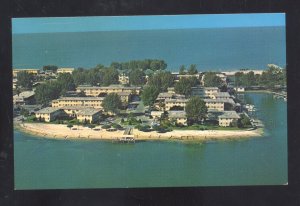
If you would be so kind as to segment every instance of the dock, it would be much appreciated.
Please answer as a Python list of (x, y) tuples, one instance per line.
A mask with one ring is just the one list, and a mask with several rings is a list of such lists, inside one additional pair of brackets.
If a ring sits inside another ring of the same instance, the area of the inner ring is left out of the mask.
[(126, 128), (124, 132), (122, 137), (121, 138), (117, 138), (112, 142), (123, 143), (135, 143), (135, 139), (133, 133), (133, 129), (131, 128)]

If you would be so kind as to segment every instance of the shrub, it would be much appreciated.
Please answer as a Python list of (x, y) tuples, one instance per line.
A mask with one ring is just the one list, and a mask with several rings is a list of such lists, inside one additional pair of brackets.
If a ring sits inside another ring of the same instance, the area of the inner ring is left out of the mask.
[(107, 129), (111, 128), (111, 125), (107, 124), (108, 125), (103, 125), (102, 127), (103, 129)]
[(150, 126), (148, 125), (143, 125), (145, 126), (140, 126), (139, 130), (145, 132), (149, 132), (150, 130)]

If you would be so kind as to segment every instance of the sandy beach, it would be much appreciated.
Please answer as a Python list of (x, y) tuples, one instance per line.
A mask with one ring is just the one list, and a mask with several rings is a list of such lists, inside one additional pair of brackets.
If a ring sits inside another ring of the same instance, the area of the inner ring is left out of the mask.
[[(18, 124), (17, 127), (24, 132), (39, 136), (41, 137), (59, 139), (88, 139), (111, 140), (120, 139), (125, 136), (123, 135), (124, 131), (107, 131), (99, 127), (95, 127), (101, 130), (96, 130), (81, 126), (73, 126), (76, 130), (68, 128), (66, 125), (55, 124), (35, 123), (25, 123), (23, 124)], [(136, 141), (143, 140), (187, 140), (192, 141), (199, 140), (203, 141), (207, 140), (228, 139), (235, 139), (242, 138), (257, 137), (262, 135), (262, 129), (250, 130), (251, 131), (243, 130), (238, 131), (216, 130), (207, 130), (203, 131), (195, 130), (174, 130), (170, 132), (164, 133), (158, 133), (154, 131), (150, 132), (144, 132), (133, 129), (133, 136)]]

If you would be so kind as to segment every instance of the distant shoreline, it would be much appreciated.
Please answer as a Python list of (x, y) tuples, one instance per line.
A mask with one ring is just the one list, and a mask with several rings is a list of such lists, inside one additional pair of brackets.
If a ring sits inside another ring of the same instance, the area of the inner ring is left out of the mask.
[[(15, 123), (15, 129), (25, 133), (43, 138), (56, 139), (60, 139), (85, 140), (83, 139), (112, 141), (123, 138), (123, 131), (115, 131), (111, 132), (101, 129), (98, 131), (85, 127), (81, 126), (74, 126), (76, 130), (69, 129), (66, 125), (56, 124), (34, 123)], [(157, 133), (156, 131), (148, 132), (144, 132), (134, 129), (133, 134), (135, 141), (151, 141), (155, 140), (164, 141), (198, 141), (221, 140), (229, 140), (245, 138), (258, 137), (262, 136), (263, 132), (263, 129), (245, 130), (203, 130), (205, 131), (197, 130), (174, 130), (170, 132), (164, 133)]]

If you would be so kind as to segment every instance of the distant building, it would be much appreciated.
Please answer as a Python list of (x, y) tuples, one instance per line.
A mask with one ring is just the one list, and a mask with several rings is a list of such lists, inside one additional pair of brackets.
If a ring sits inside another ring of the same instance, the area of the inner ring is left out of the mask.
[(175, 93), (175, 91), (174, 87), (168, 87), (167, 89), (168, 93)]
[(220, 91), (218, 87), (203, 87), (205, 96), (210, 97), (208, 98), (213, 98), (215, 93), (221, 92)]
[(237, 122), (240, 117), (235, 111), (224, 111), (224, 113), (218, 117), (219, 122), (219, 126), (226, 127), (228, 127)]
[(178, 124), (187, 125), (187, 121), (186, 112), (184, 111), (169, 111), (168, 114), (169, 119), (174, 121)]
[(211, 95), (212, 97), (212, 99), (230, 99), (231, 97), (231, 95), (227, 92), (218, 92), (216, 93), (215, 93)]
[(163, 92), (164, 93), (159, 93), (157, 99), (155, 100), (161, 100), (172, 99), (174, 95), (173, 93)]
[(227, 99), (220, 98), (216, 99), (204, 99), (205, 105), (207, 106), (208, 110), (223, 111), (225, 111), (226, 104), (232, 105), (234, 108), (235, 104), (235, 103), (233, 99)]
[(41, 119), (41, 121), (50, 122), (55, 120), (59, 117), (64, 114), (63, 110), (59, 108), (49, 107), (45, 107), (47, 108), (44, 108), (40, 110), (35, 112), (35, 115), (37, 119)]
[(16, 78), (18, 73), (22, 71), (24, 71), (31, 74), (36, 75), (38, 75), (40, 73), (40, 69), (13, 69), (13, 77)]
[(25, 91), (15, 95), (13, 97), (13, 104), (18, 105), (22, 105), (33, 104), (35, 102), (34, 95), (35, 95), (34, 91)]
[(123, 92), (116, 92), (117, 95), (120, 96), (121, 100), (123, 103), (127, 103), (131, 101), (131, 94), (132, 96), (131, 92), (125, 91)]
[(171, 109), (173, 108), (171, 107), (178, 106), (185, 108), (186, 104), (188, 100), (189, 99), (166, 99), (165, 102), (165, 110), (168, 111)]
[(226, 84), (227, 82), (227, 75), (223, 73), (219, 73), (215, 75), (221, 78), (219, 79), (223, 80), (221, 81)]
[(81, 122), (93, 123), (99, 120), (100, 118), (101, 111), (93, 108), (86, 108), (82, 110), (80, 110), (77, 114), (77, 119)]
[(141, 90), (141, 87), (126, 87), (119, 85), (115, 85), (113, 86), (102, 87), (92, 86), (78, 86), (76, 89), (77, 92), (83, 91), (88, 96), (92, 96), (96, 97), (100, 95), (104, 95), (111, 93), (125, 92), (129, 92), (132, 94), (139, 94)]
[(150, 115), (155, 119), (157, 119), (161, 118), (161, 117), (164, 112), (162, 111), (151, 111)]
[(60, 108), (70, 117), (77, 117), (77, 114), (81, 111), (88, 108), (89, 107), (79, 106), (65, 106)]
[(80, 106), (97, 108), (102, 109), (102, 103), (104, 99), (104, 97), (62, 97), (58, 99), (52, 101), (52, 107), (58, 107), (75, 106)]
[(122, 75), (119, 75), (119, 82), (122, 84), (129, 84), (129, 76), (124, 74), (120, 74)]
[(204, 87), (200, 86), (195, 86), (197, 87), (191, 87), (191, 94), (192, 96), (196, 96), (205, 97), (205, 94)]
[(74, 68), (58, 68), (57, 70), (57, 74), (66, 73), (72, 74), (74, 70)]

